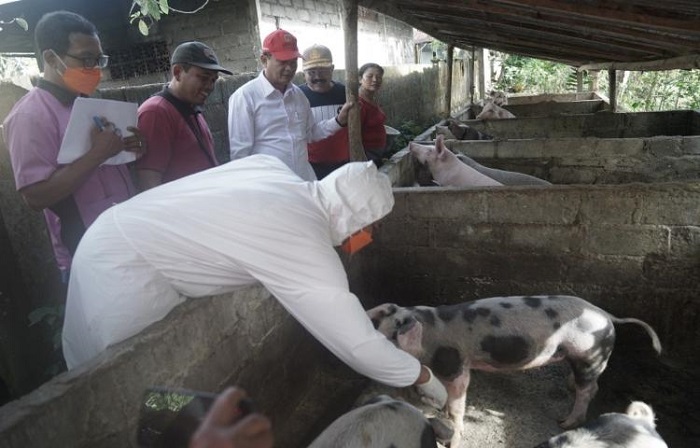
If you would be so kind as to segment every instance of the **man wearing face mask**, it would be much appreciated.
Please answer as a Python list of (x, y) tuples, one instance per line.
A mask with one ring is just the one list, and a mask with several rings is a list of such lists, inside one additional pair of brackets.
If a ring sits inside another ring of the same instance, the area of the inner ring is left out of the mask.
[(347, 125), (348, 111), (352, 104), (346, 102), (336, 115), (317, 123), (311, 111), (308, 99), (298, 87), (291, 83), (297, 69), (297, 59), (303, 56), (298, 51), (296, 38), (289, 32), (279, 29), (265, 37), (260, 58), (264, 68), (257, 78), (248, 82), (233, 93), (229, 100), (228, 127), (231, 159), (238, 159), (254, 154), (268, 154), (279, 158), (300, 177), (305, 180), (315, 180), (316, 177), (308, 159), (307, 143), (327, 138)]
[[(303, 54), (303, 69), (306, 83), (299, 86), (310, 102), (311, 110), (315, 120), (319, 122), (333, 117), (346, 101), (345, 85), (332, 80), (334, 67), (331, 50), (324, 46), (316, 44), (306, 49)], [(308, 143), (309, 161), (319, 181), (331, 172), (349, 161), (349, 144), (347, 128), (344, 128), (338, 132), (324, 139)]]
[(93, 24), (77, 14), (65, 11), (58, 11), (44, 15), (35, 26), (35, 42), (37, 50), (44, 63), (44, 74), (38, 85), (17, 102), (3, 124), (4, 137), (9, 150), (17, 188), (30, 207), (44, 212), (58, 265), (65, 281), (67, 277), (72, 256), (83, 234), (100, 213), (114, 204), (124, 201), (135, 193), (126, 165), (101, 165), (104, 161), (124, 150), (141, 153), (145, 146), (137, 128), (128, 128), (134, 134), (122, 139), (109, 124), (100, 131), (96, 126), (91, 133), (91, 148), (86, 154), (69, 164), (58, 165), (57, 157), (76, 96), (88, 96), (94, 92), (101, 78), (101, 69), (106, 67), (108, 59), (103, 53), (97, 31)]

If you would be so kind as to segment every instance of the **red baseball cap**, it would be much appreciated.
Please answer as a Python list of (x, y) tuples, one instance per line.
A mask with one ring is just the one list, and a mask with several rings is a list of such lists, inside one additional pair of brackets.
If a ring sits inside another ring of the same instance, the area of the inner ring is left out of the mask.
[(290, 33), (281, 29), (279, 29), (266, 36), (263, 42), (263, 51), (271, 54), (278, 60), (285, 61), (302, 57), (302, 56), (297, 47), (297, 39)]

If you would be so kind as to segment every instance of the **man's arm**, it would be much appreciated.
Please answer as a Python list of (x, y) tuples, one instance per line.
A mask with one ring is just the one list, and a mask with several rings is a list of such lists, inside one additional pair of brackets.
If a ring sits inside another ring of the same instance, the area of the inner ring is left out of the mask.
[(354, 103), (346, 102), (336, 117), (316, 123), (313, 118), (313, 114), (309, 113), (309, 120), (307, 124), (307, 130), (308, 140), (311, 142), (318, 141), (328, 137), (334, 134), (347, 125), (348, 121), (349, 110), (354, 106)]
[(140, 169), (136, 171), (137, 177), (138, 187), (140, 191), (144, 191), (155, 187), (161, 185), (163, 176), (162, 173), (154, 170), (146, 169)]
[(163, 175), (170, 163), (173, 152), (173, 142), (178, 136), (178, 125), (186, 126), (173, 106), (164, 99), (157, 97), (152, 97), (145, 101), (138, 109), (138, 126), (149, 143), (149, 152), (135, 162), (137, 186), (141, 192), (162, 184)]
[(91, 133), (92, 147), (87, 153), (73, 162), (58, 168), (45, 180), (24, 187), (19, 190), (29, 206), (36, 210), (41, 210), (51, 206), (71, 195), (87, 178), (90, 174), (106, 160), (125, 149), (125, 142), (116, 134), (108, 129), (100, 131), (95, 128)]
[(255, 120), (253, 106), (240, 90), (233, 93), (229, 99), (228, 124), (230, 155), (231, 160), (243, 158), (252, 154), (255, 143)]

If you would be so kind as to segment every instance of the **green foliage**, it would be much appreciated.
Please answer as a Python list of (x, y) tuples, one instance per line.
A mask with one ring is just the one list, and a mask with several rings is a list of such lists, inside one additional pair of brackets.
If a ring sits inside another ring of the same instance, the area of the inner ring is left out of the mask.
[(24, 30), (25, 32), (28, 31), (28, 23), (25, 19), (20, 17), (17, 17), (7, 21), (1, 20), (0, 21), (0, 31), (4, 30), (3, 29), (2, 25), (6, 25), (15, 24)]
[(144, 404), (147, 408), (154, 410), (159, 410), (166, 409), (175, 412), (179, 411), (191, 401), (195, 398), (193, 395), (188, 395), (180, 393), (174, 392), (163, 393), (154, 391), (149, 391), (146, 397)]
[(495, 89), (515, 93), (530, 93), (534, 94), (549, 93), (564, 93), (576, 90), (575, 74), (572, 89), (570, 80), (571, 72), (571, 67), (564, 64), (515, 55), (508, 55), (503, 62), (503, 69), (501, 77), (495, 85)]
[(423, 132), (425, 128), (410, 120), (399, 125), (397, 129), (400, 133), (396, 138), (388, 151), (386, 156), (387, 158), (404, 148), (409, 144), (409, 142), (414, 140), (416, 136)]
[[(668, 71), (638, 72), (618, 72), (618, 104), (621, 110), (633, 112), (700, 108), (700, 70), (670, 70)], [(493, 88), (513, 93), (526, 93), (531, 94), (576, 92), (577, 86), (576, 69), (567, 65), (515, 55), (505, 55), (503, 62), (502, 74)], [(607, 70), (597, 72), (598, 90), (609, 96)], [(584, 90), (590, 90), (594, 73), (584, 72)]]
[(627, 79), (622, 81), (620, 88), (619, 104), (627, 111), (652, 111), (686, 109), (700, 109), (700, 70), (670, 70), (668, 71), (640, 72), (630, 72)]
[(52, 334), (53, 348), (55, 352), (61, 349), (61, 338), (62, 328), (65, 312), (65, 305), (55, 305), (53, 306), (46, 306), (38, 308), (29, 313), (28, 317), (30, 322), (29, 326), (33, 326), (42, 322), (49, 326)]
[[(130, 16), (130, 23), (137, 23), (140, 32), (145, 36), (149, 35), (149, 30), (155, 21), (160, 20), (162, 15), (168, 14), (170, 10), (168, 0), (133, 0)], [(134, 11), (137, 6), (139, 8)]]

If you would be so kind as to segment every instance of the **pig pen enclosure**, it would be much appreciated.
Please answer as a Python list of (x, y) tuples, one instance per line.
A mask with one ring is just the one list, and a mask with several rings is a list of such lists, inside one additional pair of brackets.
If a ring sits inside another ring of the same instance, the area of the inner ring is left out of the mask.
[[(632, 399), (650, 403), (657, 415), (657, 428), (670, 447), (700, 447), (700, 395), (697, 388), (700, 347), (700, 185), (696, 168), (700, 150), (697, 113), (684, 111), (664, 114), (601, 114), (542, 118), (539, 126), (525, 118), (495, 122), (466, 121), (497, 139), (477, 142), (450, 141), (446, 144), (488, 166), (523, 172), (552, 181), (553, 186), (470, 188), (412, 187), (421, 166), (404, 150), (382, 169), (394, 180), (396, 205), (374, 234), (375, 242), (360, 253), (345, 259), (351, 286), (366, 308), (385, 302), (413, 305), (453, 304), (484, 297), (507, 295), (567, 294), (580, 296), (617, 316), (641, 318), (656, 329), (665, 351), (657, 357), (647, 335), (635, 325), (616, 325), (618, 337), (609, 366), (599, 380), (600, 389), (589, 410), (589, 419), (605, 412), (622, 412)], [(93, 362), (57, 377), (25, 397), (0, 408), (0, 447), (134, 447), (139, 405), (144, 390), (152, 384), (217, 392), (231, 383), (243, 386), (274, 423), (277, 448), (303, 448), (335, 418), (348, 410), (371, 384), (332, 356), (293, 319), (264, 288), (254, 287), (231, 294), (187, 301), (142, 334), (110, 348)], [(504, 373), (473, 372), (461, 447), (532, 447), (560, 431), (556, 422), (569, 411), (573, 398), (566, 385), (567, 367), (556, 365), (524, 372)]]

